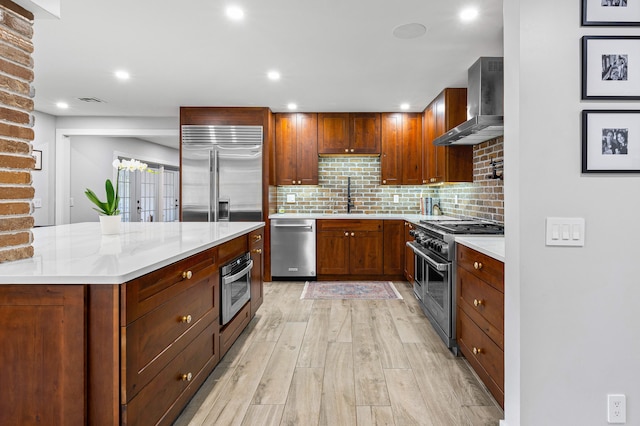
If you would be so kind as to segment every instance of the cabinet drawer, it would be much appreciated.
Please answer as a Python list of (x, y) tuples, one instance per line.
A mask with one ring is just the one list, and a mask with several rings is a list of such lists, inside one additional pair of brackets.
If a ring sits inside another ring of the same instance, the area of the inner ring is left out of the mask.
[(492, 338), (499, 347), (503, 349), (504, 331), (504, 294), (500, 292), (475, 276), (465, 269), (457, 268), (457, 290), (459, 307), (464, 310), (483, 331)]
[(340, 231), (344, 232), (367, 231), (382, 231), (383, 227), (383, 221), (379, 220), (361, 219), (363, 220), (353, 219), (342, 219), (338, 220), (317, 220), (317, 232), (326, 231)]
[[(504, 353), (463, 311), (459, 311), (458, 323), (459, 327), (458, 334), (458, 340), (463, 353), (495, 397), (502, 405), (504, 384)], [(502, 393), (502, 397), (496, 396), (496, 392), (498, 394)]]
[(457, 266), (466, 269), (498, 290), (504, 293), (504, 263), (482, 253), (480, 253), (461, 244), (456, 244), (456, 258)]
[(174, 404), (183, 394), (195, 392), (208, 374), (211, 366), (218, 354), (218, 322), (214, 321), (198, 334), (196, 338), (161, 371), (128, 404), (123, 406), (123, 416), (122, 423), (128, 425), (154, 425), (158, 423), (171, 424), (179, 410), (175, 410)]
[(246, 235), (243, 235), (225, 243), (219, 246), (218, 247), (218, 263), (221, 267), (227, 262), (235, 258), (244, 254), (248, 251), (248, 244)]
[(220, 330), (220, 354), (222, 358), (248, 324), (250, 320), (250, 301), (236, 314), (236, 316)]
[(219, 303), (220, 294), (219, 292), (218, 273), (200, 281), (193, 287), (181, 293), (170, 301), (143, 316), (126, 327), (125, 334), (127, 344), (126, 349), (126, 398), (130, 399), (176, 354), (186, 346), (193, 337), (201, 331), (204, 326), (218, 317), (220, 308)]
[(122, 313), (121, 324), (128, 324), (174, 297), (178, 294), (194, 286), (200, 281), (218, 273), (217, 247), (210, 249), (165, 267), (123, 284), (121, 294), (123, 308)]

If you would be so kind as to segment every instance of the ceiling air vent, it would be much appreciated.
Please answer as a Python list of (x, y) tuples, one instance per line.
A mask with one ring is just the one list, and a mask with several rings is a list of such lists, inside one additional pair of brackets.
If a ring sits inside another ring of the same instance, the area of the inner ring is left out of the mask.
[(79, 97), (77, 99), (83, 102), (92, 103), (106, 103), (106, 102), (98, 98), (92, 97)]

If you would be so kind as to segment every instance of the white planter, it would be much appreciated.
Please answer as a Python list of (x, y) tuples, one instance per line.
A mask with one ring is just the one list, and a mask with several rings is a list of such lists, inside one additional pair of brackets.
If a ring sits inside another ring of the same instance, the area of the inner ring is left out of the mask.
[(99, 215), (100, 221), (102, 234), (105, 235), (119, 234), (120, 232), (121, 215), (115, 215), (111, 216)]

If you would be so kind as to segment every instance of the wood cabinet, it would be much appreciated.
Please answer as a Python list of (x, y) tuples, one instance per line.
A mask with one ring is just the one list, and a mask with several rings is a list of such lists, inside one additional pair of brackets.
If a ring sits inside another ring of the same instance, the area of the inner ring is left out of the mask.
[(0, 323), (2, 327), (2, 342), (0, 350), (0, 375), (2, 379), (3, 396), (0, 400), (0, 425), (49, 424), (87, 424), (88, 417), (85, 406), (85, 371), (87, 366), (84, 356), (86, 321), (84, 308), (86, 292), (85, 285), (26, 285), (22, 286), (2, 285), (0, 289)]
[(318, 146), (317, 142), (318, 128), (317, 113), (292, 113), (290, 114), (275, 114), (275, 145), (276, 167), (276, 185), (318, 185)]
[(402, 220), (384, 220), (383, 225), (383, 246), (384, 250), (383, 257), (383, 273), (386, 275), (403, 275), (405, 266), (405, 241), (404, 237), (405, 233), (405, 222)]
[(500, 405), (504, 407), (504, 263), (458, 243), (456, 250), (457, 267), (456, 272), (457, 307), (457, 340), (461, 351)]
[(413, 285), (414, 279), (414, 263), (415, 265), (414, 253), (412, 249), (406, 245), (406, 243), (415, 239), (414, 237), (409, 234), (412, 229), (414, 229), (414, 225), (409, 222), (404, 222), (404, 251), (405, 255), (404, 268), (404, 275), (406, 280)]
[(251, 319), (254, 317), (258, 309), (263, 304), (263, 271), (264, 263), (263, 259), (264, 243), (264, 228), (261, 228), (250, 233), (248, 237), (249, 239), (249, 247), (253, 264), (251, 276), (251, 289), (250, 312)]
[(473, 146), (468, 145), (454, 146), (434, 146), (432, 141), (466, 120), (466, 88), (447, 88), (436, 97), (427, 107), (424, 112), (424, 134), (422, 184), (449, 182), (473, 182)]
[(381, 117), (382, 122), (381, 129), (381, 184), (386, 185), (418, 185), (422, 183), (422, 132), (423, 128), (422, 121), (422, 115), (418, 113), (383, 113)]
[(121, 312), (122, 360), (121, 395), (123, 424), (154, 424), (171, 420), (180, 413), (179, 402), (186, 403), (204, 381), (219, 359), (219, 329), (220, 295), (217, 247), (205, 251), (124, 284), (121, 289), (122, 308)]
[(380, 154), (381, 138), (381, 113), (318, 113), (318, 154), (329, 154), (376, 155)]
[(333, 276), (339, 275), (366, 276), (383, 275), (383, 220), (367, 220), (345, 219), (343, 220), (317, 220), (317, 267), (318, 275)]

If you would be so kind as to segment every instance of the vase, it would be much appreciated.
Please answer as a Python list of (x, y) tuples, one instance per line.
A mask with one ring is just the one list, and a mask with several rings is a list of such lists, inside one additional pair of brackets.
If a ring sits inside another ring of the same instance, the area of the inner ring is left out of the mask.
[(100, 220), (101, 230), (103, 235), (108, 235), (119, 234), (120, 231), (121, 215), (114, 215), (110, 216), (106, 215), (99, 216)]

